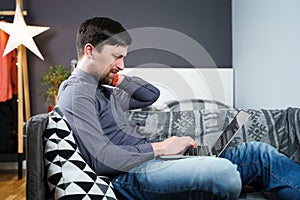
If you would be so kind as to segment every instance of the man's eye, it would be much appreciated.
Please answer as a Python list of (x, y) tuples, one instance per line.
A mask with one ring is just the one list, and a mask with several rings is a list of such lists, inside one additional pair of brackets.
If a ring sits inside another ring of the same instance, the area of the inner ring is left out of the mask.
[(115, 55), (114, 57), (117, 59), (123, 58), (123, 56), (121, 55)]

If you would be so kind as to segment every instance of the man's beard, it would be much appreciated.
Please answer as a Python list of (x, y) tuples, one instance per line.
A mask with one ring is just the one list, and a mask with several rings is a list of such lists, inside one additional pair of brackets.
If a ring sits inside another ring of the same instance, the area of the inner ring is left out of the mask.
[(100, 78), (99, 83), (102, 85), (111, 85), (112, 81), (112, 77), (111, 79), (110, 77), (106, 75), (107, 76), (101, 77)]

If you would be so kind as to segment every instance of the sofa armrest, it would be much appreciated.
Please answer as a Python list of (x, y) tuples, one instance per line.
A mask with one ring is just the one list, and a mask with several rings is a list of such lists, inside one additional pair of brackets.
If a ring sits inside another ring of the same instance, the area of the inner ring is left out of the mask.
[(48, 187), (45, 182), (46, 178), (44, 171), (44, 165), (43, 154), (44, 150), (43, 145), (43, 133), (46, 128), (48, 122), (49, 114), (40, 114), (34, 116), (30, 118), (26, 125), (27, 142), (27, 148), (26, 155), (27, 159), (26, 164), (27, 175), (26, 182), (26, 199), (30, 200), (43, 199), (48, 199), (50, 196)]

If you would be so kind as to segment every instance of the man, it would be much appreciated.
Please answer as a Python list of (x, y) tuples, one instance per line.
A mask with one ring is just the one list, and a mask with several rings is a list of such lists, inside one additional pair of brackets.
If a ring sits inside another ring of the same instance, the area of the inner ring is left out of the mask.
[[(159, 97), (159, 91), (153, 86), (140, 78), (121, 75), (117, 73), (124, 69), (124, 59), (127, 54), (127, 49), (131, 42), (131, 38), (121, 24), (108, 18), (95, 17), (85, 21), (79, 26), (76, 43), (78, 58), (78, 63), (77, 67), (70, 77), (60, 87), (58, 104), (69, 122), (80, 150), (87, 163), (100, 175), (106, 175), (110, 177), (116, 192), (120, 198), (133, 199), (238, 199), (243, 184), (250, 185), (255, 182), (259, 182), (265, 189), (275, 192), (282, 198), (289, 199), (300, 197), (300, 166), (281, 154), (275, 148), (263, 143), (249, 143), (230, 148), (222, 154), (223, 158), (205, 157), (199, 157), (166, 161), (158, 158), (163, 155), (183, 154), (189, 146), (197, 147), (196, 141), (189, 137), (171, 137), (161, 142), (151, 143), (145, 137), (140, 135), (135, 127), (128, 120), (125, 113), (130, 109), (145, 107), (151, 105)], [(110, 84), (114, 89), (105, 86)]]

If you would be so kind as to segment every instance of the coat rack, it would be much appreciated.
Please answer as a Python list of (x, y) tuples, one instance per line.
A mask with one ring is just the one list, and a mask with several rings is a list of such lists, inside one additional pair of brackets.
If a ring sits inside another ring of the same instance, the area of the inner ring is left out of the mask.
[[(18, 87), (18, 126), (17, 124), (18, 130), (18, 149), (17, 153), (18, 153), (17, 157), (18, 165), (18, 178), (21, 179), (22, 177), (22, 162), (24, 159), (24, 138), (23, 140), (24, 135), (23, 131), (24, 123), (24, 101), (25, 103), (25, 114), (26, 122), (30, 117), (30, 99), (29, 95), (28, 74), (26, 52), (25, 46), (21, 45), (17, 48), (17, 55)], [(13, 16), (15, 15), (15, 11), (0, 11), (0, 15), (3, 16)], [(21, 0), (16, 0), (16, 5), (19, 5), (21, 9), (23, 15), (27, 15), (27, 11), (23, 11), (23, 1)]]
[[(25, 114), (26, 122), (30, 117), (30, 98), (29, 94), (28, 75), (27, 60), (25, 47), (21, 44), (17, 49), (17, 58), (18, 80), (18, 154), (23, 154), (23, 137), (24, 115), (24, 101), (25, 103)], [(0, 11), (0, 15), (5, 16), (13, 16), (15, 15), (15, 11)], [(23, 11), (23, 0), (16, 0), (16, 5), (19, 5), (21, 9), (23, 15), (27, 15), (27, 11)]]
[[(29, 85), (28, 82), (28, 72), (27, 63), (26, 50), (25, 46), (31, 50), (36, 55), (43, 60), (43, 58), (37, 47), (31, 38), (49, 29), (49, 27), (27, 26), (23, 18), (24, 15), (27, 15), (27, 11), (23, 11), (23, 0), (16, 0), (16, 11), (0, 11), (0, 15), (5, 16), (15, 16), (13, 24), (1, 24), (1, 28), (6, 32), (10, 32), (9, 37), (4, 54), (8, 53), (15, 48), (17, 48), (17, 59), (18, 81), (18, 131), (18, 153), (19, 173), (19, 178), (22, 177), (22, 162), (24, 158), (24, 135), (23, 131), (24, 125), (24, 113), (25, 115), (25, 122), (27, 122), (31, 116), (30, 109)], [(10, 42), (10, 38), (12, 38), (13, 42)], [(25, 104), (25, 112), (24, 109), (24, 102)], [(26, 35), (19, 35), (24, 33)]]

